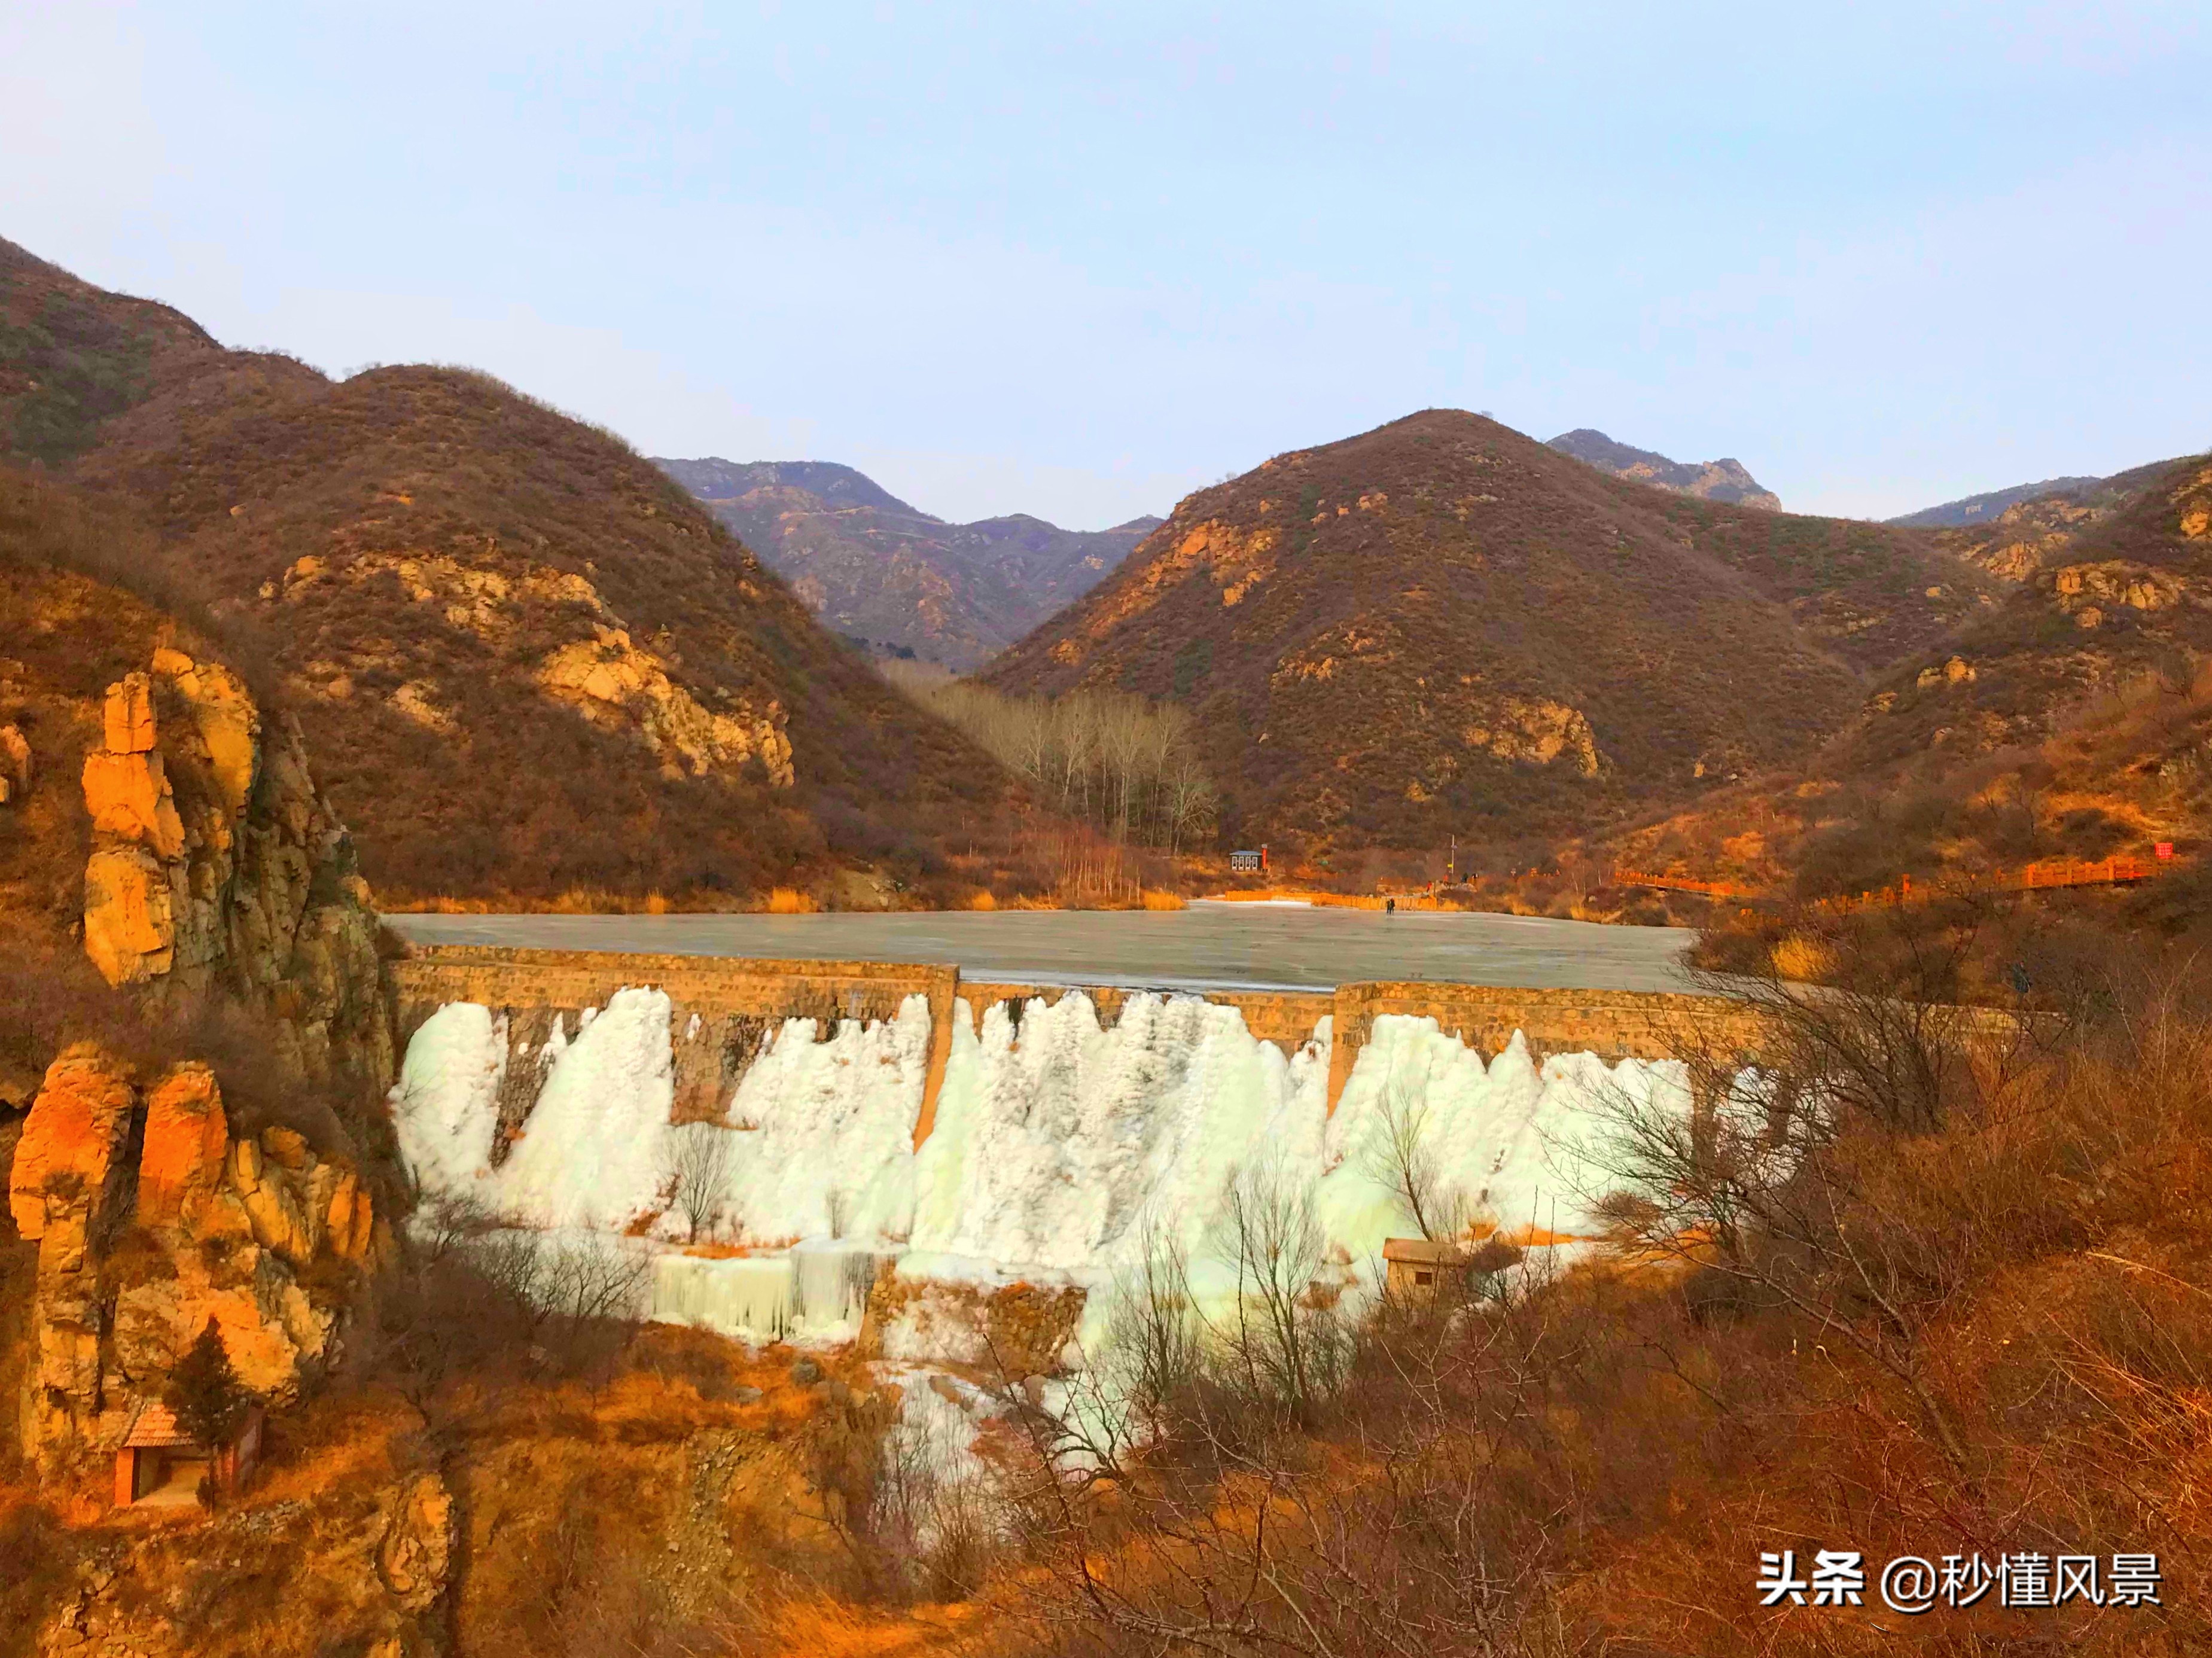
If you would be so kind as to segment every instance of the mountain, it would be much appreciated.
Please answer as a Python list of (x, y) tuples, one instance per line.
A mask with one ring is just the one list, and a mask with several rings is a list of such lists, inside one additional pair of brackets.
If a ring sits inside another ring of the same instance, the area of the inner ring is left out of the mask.
[(167, 306), (97, 289), (0, 238), (0, 457), (52, 465), (67, 463), (92, 445), (102, 422), (229, 355), (204, 329)]
[(1224, 827), (1241, 838), (1317, 849), (1558, 834), (1647, 801), (1684, 798), (1808, 752), (1857, 711), (1864, 674), (1946, 637), (2001, 591), (1994, 579), (1948, 556), (1926, 533), (1752, 509), (1662, 492), (1608, 476), (1492, 421), (1458, 410), (1428, 410), (1341, 442), (1277, 457), (1249, 474), (1188, 497), (1111, 577), (1000, 659), (986, 677), (1010, 693), (1110, 688), (1183, 701), (1196, 712), (1207, 767), (1229, 799)]
[(815, 887), (853, 902), (948, 881), (964, 895), (976, 882), (948, 860), (983, 859), (1015, 804), (1014, 785), (978, 748), (910, 703), (817, 623), (788, 588), (663, 473), (616, 439), (469, 370), (386, 367), (337, 382), (283, 355), (228, 351), (169, 309), (105, 292), (0, 244), (0, 377), (9, 461), (35, 462), (145, 528), (143, 569), (173, 610), (206, 618), (296, 714), (337, 815), (354, 829), (368, 878), (402, 901), (473, 896), (507, 902), (635, 902), (654, 892), (735, 903), (778, 884)]
[(969, 672), (1084, 592), (1115, 568), (1160, 520), (1144, 517), (1101, 531), (1071, 531), (1022, 514), (961, 525), (947, 524), (896, 499), (854, 469), (825, 462), (738, 463), (710, 459), (656, 460), (790, 583), (796, 593), (831, 629), (867, 645)]
[(1550, 439), (1549, 446), (1614, 476), (1698, 498), (1775, 511), (1782, 510), (1779, 497), (1758, 484), (1741, 462), (1731, 458), (1694, 465), (1676, 462), (1665, 456), (1620, 443), (1593, 428), (1579, 428)]
[(2113, 477), (2057, 477), (1961, 498), (1887, 520), (1899, 526), (1936, 529), (1983, 526), (1999, 519), (2008, 509), (2045, 500), (2059, 500), (2073, 506), (2088, 505), (2100, 498), (2113, 499), (2128, 492), (2124, 481), (2134, 475), (2123, 473)]
[[(2172, 843), (2184, 858), (2212, 847), (2212, 681), (2200, 665), (2212, 656), (2212, 453), (2140, 466), (2075, 492), (2012, 501), (1989, 523), (1936, 532), (1939, 548), (2002, 581), (1995, 601), (1870, 678), (1863, 710), (1808, 767), (1780, 771), (1635, 833), (1620, 845), (1623, 862), (1669, 864), (1710, 877), (1823, 895), (1882, 887), (1904, 873), (1924, 880), (2005, 870), (2042, 859), (2148, 856), (2157, 842)], [(2148, 905), (2212, 902), (2203, 880), (2174, 878), (2144, 891)]]

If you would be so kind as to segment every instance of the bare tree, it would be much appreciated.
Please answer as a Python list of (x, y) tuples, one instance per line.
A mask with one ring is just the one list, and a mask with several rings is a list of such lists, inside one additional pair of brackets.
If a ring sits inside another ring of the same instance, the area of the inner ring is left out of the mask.
[(1101, 801), (1113, 815), (1113, 829), (1117, 839), (1127, 840), (1138, 809), (1145, 759), (1151, 745), (1149, 726), (1154, 720), (1141, 700), (1133, 696), (1117, 695), (1101, 698), (1097, 706), (1098, 746), (1105, 780)]
[(1363, 1168), (1370, 1178), (1391, 1191), (1423, 1238), (1442, 1242), (1458, 1236), (1468, 1229), (1469, 1205), (1465, 1193), (1449, 1184), (1443, 1176), (1429, 1130), (1431, 1115), (1420, 1087), (1395, 1067), (1385, 1082), (1379, 1113), (1381, 1133), (1364, 1148)]
[(691, 1122), (675, 1128), (670, 1137), (666, 1178), (672, 1190), (672, 1202), (686, 1218), (688, 1241), (696, 1242), (702, 1227), (709, 1227), (720, 1212), (725, 1200), (732, 1148), (732, 1132), (715, 1122)]
[(1228, 1180), (1209, 1242), (1218, 1260), (1235, 1270), (1237, 1294), (1224, 1325), (1212, 1332), (1225, 1349), (1230, 1373), (1252, 1402), (1280, 1409), (1298, 1422), (1309, 1421), (1340, 1378), (1346, 1350), (1335, 1307), (1321, 1303), (1312, 1292), (1325, 1259), (1326, 1241), (1311, 1186), (1273, 1164), (1259, 1163), (1241, 1168)]
[(992, 755), (1054, 798), (1060, 811), (1089, 820), (1121, 841), (1139, 837), (1175, 852), (1211, 823), (1218, 797), (1197, 754), (1194, 722), (1188, 710), (1176, 704), (1153, 704), (1121, 692), (1079, 689), (1057, 697), (1011, 698), (970, 682), (896, 663), (885, 665), (884, 673), (913, 699), (964, 730)]

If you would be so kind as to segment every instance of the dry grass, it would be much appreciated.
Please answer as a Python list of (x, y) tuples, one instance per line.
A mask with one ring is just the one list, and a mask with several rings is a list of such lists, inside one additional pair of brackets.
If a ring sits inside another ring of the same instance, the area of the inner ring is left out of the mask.
[(2172, 985), (2115, 987), (2105, 1011), (2053, 1045), (2007, 1053), (1980, 1047), (1943, 1072), (1916, 1126), (1885, 1121), (1870, 1100), (1751, 1204), (1688, 1224), (1719, 1142), (1685, 1139), (1663, 1190), (1681, 1212), (1624, 1211), (1617, 1257), (1537, 1278), (1520, 1297), (1389, 1305), (1360, 1335), (1346, 1385), (1310, 1412), (1286, 1413), (1267, 1397), (1170, 1396), (1167, 1436), (1090, 1491), (1044, 1497), (1026, 1535), (1028, 1569), (1000, 1582), (1013, 1631), (993, 1649), (1111, 1657), (1151, 1652), (1595, 1654), (1829, 1655), (1887, 1649), (1897, 1626), (1871, 1589), (1861, 1609), (1760, 1608), (1753, 1587), (1762, 1551), (1855, 1548), (1878, 1566), (1896, 1555), (2158, 1552), (2165, 1571), (2162, 1609), (1936, 1610), (1911, 1628), (1936, 1650), (2183, 1655), (2212, 1642), (2203, 1587), (2212, 1528), (2212, 1005)]

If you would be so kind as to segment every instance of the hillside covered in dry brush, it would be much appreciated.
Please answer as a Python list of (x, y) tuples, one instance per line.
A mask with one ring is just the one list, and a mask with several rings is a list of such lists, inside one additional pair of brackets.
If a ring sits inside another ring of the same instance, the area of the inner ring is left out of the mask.
[(2179, 868), (2142, 893), (2133, 908), (2177, 924), (2203, 902), (2196, 861), (2212, 838), (2212, 459), (2200, 454), (2125, 473), (2081, 503), (2058, 495), (2013, 505), (1988, 525), (1939, 532), (1953, 555), (1986, 568), (2002, 583), (1996, 602), (1871, 678), (1857, 716), (1802, 767), (1777, 769), (1613, 838), (1619, 860), (1640, 870), (1673, 869), (1819, 897), (1882, 888), (1905, 875), (1924, 884), (1985, 878), (2046, 859), (2149, 859), (2160, 841), (2174, 847)]
[(1807, 757), (1856, 711), (1863, 674), (1947, 635), (1995, 591), (1990, 577), (1942, 552), (1928, 535), (1679, 497), (1607, 476), (1481, 416), (1432, 410), (1334, 444), (1288, 454), (1184, 501), (1115, 574), (1001, 659), (987, 677), (1012, 693), (1114, 689), (1185, 703), (1195, 714), (1206, 767), (1224, 793), (1224, 826), (1240, 839), (1320, 852), (1567, 834), (1650, 802), (1691, 799), (1740, 776)]
[(41, 464), (106, 503), (123, 537), (142, 531), (133, 563), (259, 641), (262, 667), (296, 708), (340, 811), (359, 835), (369, 879), (399, 901), (475, 896), (538, 903), (573, 896), (635, 902), (653, 890), (696, 902), (741, 903), (776, 884), (857, 890), (883, 902), (949, 878), (947, 857), (984, 848), (958, 888), (991, 881), (990, 848), (1008, 842), (1021, 808), (1016, 786), (985, 754), (885, 685), (679, 487), (617, 440), (465, 369), (379, 367), (337, 382), (285, 356), (226, 351), (167, 308), (104, 293), (0, 244), (0, 364), (12, 462)]

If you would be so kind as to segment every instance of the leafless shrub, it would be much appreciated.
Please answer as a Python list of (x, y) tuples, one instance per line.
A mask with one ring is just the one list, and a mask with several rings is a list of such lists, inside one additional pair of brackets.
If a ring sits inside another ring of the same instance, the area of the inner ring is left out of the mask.
[(732, 1157), (732, 1131), (710, 1121), (681, 1125), (672, 1132), (667, 1173), (674, 1205), (686, 1218), (689, 1239), (696, 1242), (702, 1227), (709, 1227), (722, 1210)]
[(902, 1563), (911, 1591), (935, 1602), (963, 1600), (978, 1591), (1006, 1539), (1006, 1499), (981, 1463), (964, 1467), (943, 1417), (930, 1412), (902, 1418), (887, 1429), (881, 1442), (881, 1463), (870, 1517), (870, 1536), (889, 1559)]
[(1394, 1069), (1385, 1084), (1380, 1114), (1381, 1134), (1364, 1147), (1362, 1162), (1368, 1176), (1394, 1193), (1408, 1218), (1424, 1238), (1438, 1241), (1457, 1237), (1466, 1230), (1470, 1217), (1468, 1196), (1444, 1180), (1430, 1135), (1430, 1113), (1425, 1099), (1425, 1090)]
[(1241, 1168), (1227, 1182), (1209, 1245), (1219, 1260), (1235, 1271), (1237, 1291), (1233, 1306), (1213, 1333), (1224, 1352), (1225, 1370), (1254, 1404), (1273, 1407), (1301, 1422), (1310, 1421), (1340, 1378), (1346, 1357), (1345, 1332), (1335, 1306), (1316, 1299), (1313, 1289), (1325, 1260), (1326, 1241), (1311, 1187), (1271, 1163)]

